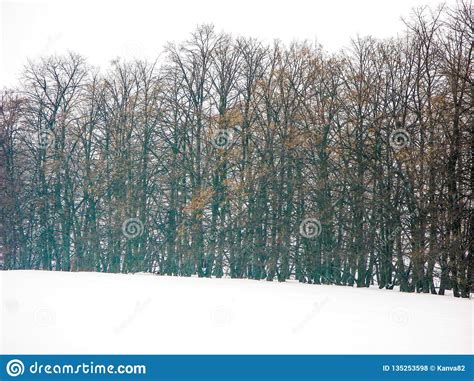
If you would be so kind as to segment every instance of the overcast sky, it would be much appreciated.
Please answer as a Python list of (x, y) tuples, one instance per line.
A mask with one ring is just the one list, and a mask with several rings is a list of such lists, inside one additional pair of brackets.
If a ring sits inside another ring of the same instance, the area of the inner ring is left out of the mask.
[[(113, 58), (120, 56), (128, 58), (139, 57), (156, 58), (167, 41), (180, 41), (185, 39), (198, 24), (213, 23), (217, 30), (239, 35), (255, 37), (268, 41), (278, 38), (286, 43), (296, 39), (318, 41), (327, 51), (337, 51), (349, 43), (351, 37), (370, 35), (382, 38), (398, 35), (405, 29), (400, 16), (409, 17), (412, 7), (427, 5), (434, 7), (441, 3), (437, 0), (236, 0), (231, 2), (222, 0), (135, 0), (131, 1), (107, 0), (16, 0), (10, 1), (0, 0), (1, 40), (0, 87), (14, 85), (27, 59), (72, 50), (85, 56), (94, 65), (106, 67)], [(447, 0), (446, 4), (453, 4), (456, 0)]]

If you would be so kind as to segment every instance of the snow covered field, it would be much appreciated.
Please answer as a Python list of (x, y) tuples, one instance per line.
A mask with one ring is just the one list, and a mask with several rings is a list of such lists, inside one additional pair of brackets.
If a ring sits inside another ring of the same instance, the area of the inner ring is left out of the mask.
[(386, 353), (431, 354), (472, 353), (472, 323), (473, 301), (450, 297), (408, 294), (385, 290), (309, 285), (292, 282), (283, 283), (247, 280), (170, 277), (141, 274), (134, 275), (29, 271), (0, 271), (2, 322), (1, 352), (9, 354), (79, 353), (84, 354), (118, 353), (163, 354), (239, 353), (262, 354), (339, 354)]

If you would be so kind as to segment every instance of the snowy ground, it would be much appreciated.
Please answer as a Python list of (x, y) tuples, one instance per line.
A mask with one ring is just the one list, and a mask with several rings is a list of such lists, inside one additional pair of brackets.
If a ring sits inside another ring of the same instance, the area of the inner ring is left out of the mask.
[(112, 353), (194, 354), (203, 353), (299, 354), (420, 353), (472, 353), (473, 333), (472, 321), (473, 302), (448, 296), (416, 295), (384, 290), (308, 285), (291, 282), (282, 283), (246, 280), (169, 277), (140, 274), (133, 275), (28, 271), (0, 272), (2, 322), (1, 353), (74, 353), (89, 354)]

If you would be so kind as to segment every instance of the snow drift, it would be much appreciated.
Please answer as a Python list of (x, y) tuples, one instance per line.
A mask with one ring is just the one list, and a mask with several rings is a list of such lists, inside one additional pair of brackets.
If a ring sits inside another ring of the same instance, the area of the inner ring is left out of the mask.
[(459, 354), (472, 352), (472, 301), (445, 296), (400, 293), (396, 291), (302, 284), (294, 282), (281, 283), (249, 280), (170, 277), (145, 274), (128, 275), (116, 274), (31, 271), (2, 271), (0, 275), (2, 291), (2, 328), (1, 349), (3, 354), (103, 354), (107, 353), (146, 354), (356, 354), (368, 353), (398, 354)]

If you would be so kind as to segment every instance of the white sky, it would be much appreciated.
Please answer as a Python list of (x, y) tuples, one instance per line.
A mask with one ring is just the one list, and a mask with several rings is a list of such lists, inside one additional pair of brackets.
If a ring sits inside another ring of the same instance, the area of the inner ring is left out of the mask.
[[(381, 38), (395, 36), (405, 30), (400, 16), (408, 17), (412, 7), (426, 5), (437, 6), (441, 0), (239, 0), (230, 2), (223, 0), (94, 0), (1, 0), (0, 14), (1, 32), (0, 87), (14, 85), (27, 59), (45, 55), (75, 51), (86, 57), (90, 63), (105, 68), (114, 57), (121, 56), (126, 58), (141, 57), (156, 58), (167, 41), (184, 41), (199, 23), (214, 23), (216, 30), (271, 41), (276, 38), (286, 42), (298, 39), (318, 40), (327, 51), (336, 51), (348, 44), (351, 37), (370, 35)], [(446, 4), (454, 4), (456, 0), (446, 0)]]

